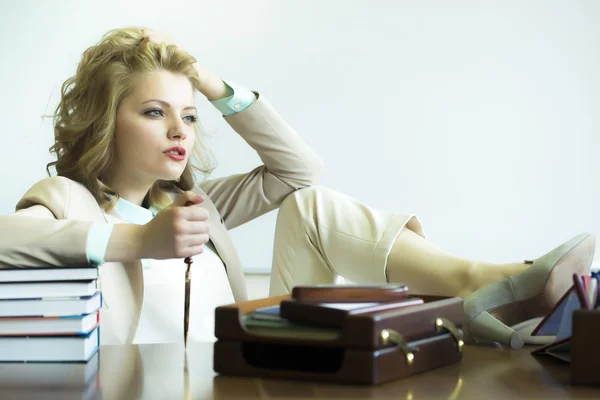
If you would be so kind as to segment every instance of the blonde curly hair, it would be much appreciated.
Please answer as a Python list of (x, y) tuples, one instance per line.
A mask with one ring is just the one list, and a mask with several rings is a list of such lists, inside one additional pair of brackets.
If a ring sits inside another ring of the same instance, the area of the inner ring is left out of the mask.
[[(195, 90), (199, 90), (200, 84), (197, 72), (193, 65), (197, 60), (174, 45), (144, 43), (143, 28), (130, 27), (112, 30), (105, 34), (99, 43), (85, 51), (74, 75), (62, 84), (61, 99), (54, 114), (55, 143), (50, 147), (50, 152), (56, 154), (57, 160), (49, 163), (46, 168), (49, 175), (51, 166), (55, 167), (57, 175), (69, 178), (82, 184), (92, 193), (99, 204), (109, 213), (116, 204), (120, 196), (102, 179), (107, 172), (115, 153), (114, 137), (117, 106), (132, 91), (135, 78), (139, 73), (161, 70), (181, 74), (188, 78)], [(214, 170), (212, 154), (202, 142), (202, 129), (196, 121), (194, 125), (197, 138), (190, 158), (180, 178), (175, 181), (157, 181), (149, 191), (147, 199), (149, 205), (160, 210), (171, 201), (163, 190), (176, 187), (182, 190), (191, 190), (195, 183), (195, 170), (206, 176)]]

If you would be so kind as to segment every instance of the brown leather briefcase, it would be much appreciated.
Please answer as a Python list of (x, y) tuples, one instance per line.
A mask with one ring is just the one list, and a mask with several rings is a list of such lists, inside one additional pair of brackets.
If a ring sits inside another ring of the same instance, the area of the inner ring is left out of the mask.
[(310, 380), (364, 384), (377, 384), (420, 373), (460, 361), (464, 344), (460, 328), (464, 319), (463, 302), (461, 298), (414, 295), (424, 300), (424, 304), (393, 310), (376, 311), (367, 314), (349, 315), (340, 329), (319, 331), (313, 333), (301, 332), (298, 337), (280, 334), (275, 330), (250, 328), (245, 322), (252, 311), (279, 304), (290, 297), (281, 296), (218, 307), (215, 312), (215, 334), (217, 341), (214, 346), (214, 371), (223, 375), (247, 376)]

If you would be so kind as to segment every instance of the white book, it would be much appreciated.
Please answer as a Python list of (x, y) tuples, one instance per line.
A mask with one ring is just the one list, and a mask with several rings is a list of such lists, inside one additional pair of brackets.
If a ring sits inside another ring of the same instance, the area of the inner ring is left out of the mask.
[(29, 282), (36, 281), (40, 282), (45, 281), (61, 281), (84, 280), (90, 280), (97, 279), (98, 275), (98, 268), (93, 266), (87, 267), (45, 268), (16, 268), (12, 267), (6, 268), (0, 265), (0, 282)]
[(18, 299), (0, 300), (0, 317), (41, 316), (75, 316), (89, 314), (97, 310), (101, 307), (101, 293), (99, 292), (92, 296), (78, 297), (35, 299)]
[(90, 359), (98, 349), (99, 345), (99, 329), (98, 327), (87, 335), (75, 336), (31, 336), (9, 337), (0, 337), (0, 362), (47, 362), (86, 361)]
[(87, 315), (72, 317), (9, 317), (0, 318), (0, 336), (13, 335), (25, 336), (26, 335), (46, 335), (85, 334), (91, 331), (99, 322), (99, 310), (97, 312)]
[(0, 283), (0, 299), (23, 299), (61, 297), (88, 296), (95, 294), (97, 290), (97, 280), (90, 280), (88, 281), (64, 281), (48, 282)]

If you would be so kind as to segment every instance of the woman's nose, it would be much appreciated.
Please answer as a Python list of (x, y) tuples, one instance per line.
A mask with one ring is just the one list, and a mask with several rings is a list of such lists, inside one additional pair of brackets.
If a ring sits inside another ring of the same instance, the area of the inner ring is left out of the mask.
[(180, 120), (179, 121), (175, 121), (170, 125), (168, 133), (168, 138), (172, 140), (176, 139), (183, 140), (187, 137), (187, 133), (185, 132), (186, 128), (186, 126), (184, 122)]

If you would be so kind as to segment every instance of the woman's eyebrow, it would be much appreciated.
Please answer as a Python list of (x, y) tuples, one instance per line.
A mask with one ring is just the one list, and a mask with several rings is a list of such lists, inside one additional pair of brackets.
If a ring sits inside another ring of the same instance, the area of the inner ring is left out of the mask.
[[(141, 103), (141, 104), (145, 104), (151, 102), (156, 102), (160, 103), (166, 107), (169, 108), (172, 106), (167, 102), (163, 100), (157, 99), (150, 99)], [(194, 106), (188, 106), (183, 109), (186, 110), (191, 109), (196, 110), (196, 107)]]

